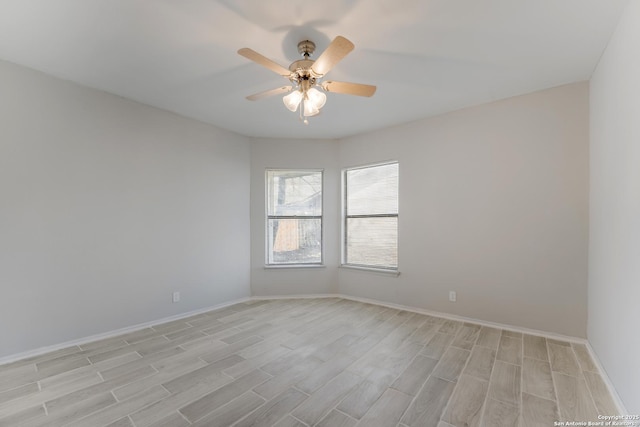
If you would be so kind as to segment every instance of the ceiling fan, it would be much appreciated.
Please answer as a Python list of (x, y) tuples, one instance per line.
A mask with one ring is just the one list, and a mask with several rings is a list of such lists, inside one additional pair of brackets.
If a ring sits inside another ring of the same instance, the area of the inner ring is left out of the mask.
[(330, 92), (369, 97), (375, 93), (376, 86), (346, 82), (330, 81), (321, 82), (322, 78), (341, 60), (354, 49), (354, 43), (341, 36), (337, 36), (315, 62), (310, 57), (316, 49), (315, 43), (309, 40), (304, 40), (298, 43), (298, 51), (304, 58), (292, 63), (288, 69), (249, 48), (243, 48), (237, 51), (242, 56), (255, 62), (288, 79), (292, 84), (250, 95), (246, 98), (253, 101), (277, 94), (290, 93), (282, 98), (286, 108), (293, 112), (299, 111), (301, 120), (308, 125), (307, 118), (318, 114), (326, 101), (326, 96), (324, 92)]

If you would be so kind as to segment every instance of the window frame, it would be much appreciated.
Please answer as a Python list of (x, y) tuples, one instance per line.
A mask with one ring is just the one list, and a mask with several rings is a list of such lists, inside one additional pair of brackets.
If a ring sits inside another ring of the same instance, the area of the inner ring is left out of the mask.
[[(380, 162), (344, 168), (342, 170), (341, 183), (342, 199), (342, 207), (341, 211), (342, 215), (341, 224), (341, 267), (385, 273), (399, 275), (399, 210), (400, 176), (399, 161), (394, 160)], [(351, 215), (347, 215), (348, 205), (348, 182), (347, 175), (350, 171), (373, 168), (393, 164), (398, 165), (398, 186), (397, 190), (398, 202), (398, 213), (394, 214)], [(398, 252), (396, 266), (387, 266), (347, 263), (348, 250), (348, 228), (347, 221), (351, 218), (387, 218), (390, 217), (396, 217), (396, 251)]]
[[(324, 267), (324, 204), (325, 206), (324, 194), (325, 180), (324, 169), (318, 168), (276, 168), (270, 167), (265, 169), (265, 210), (265, 247), (264, 262), (265, 268), (273, 269), (286, 268), (295, 268)], [(289, 172), (312, 173), (320, 173), (321, 193), (321, 210), (320, 215), (269, 215), (269, 208), (270, 186), (269, 177), (269, 172)], [(314, 262), (270, 263), (270, 256), (269, 221), (274, 220), (299, 219), (318, 219), (320, 222), (320, 261)]]

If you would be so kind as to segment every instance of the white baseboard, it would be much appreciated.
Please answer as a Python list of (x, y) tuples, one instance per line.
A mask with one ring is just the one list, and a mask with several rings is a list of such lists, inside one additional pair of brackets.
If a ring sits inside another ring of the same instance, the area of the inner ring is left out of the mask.
[(304, 295), (280, 297), (264, 296), (266, 297), (256, 296), (252, 297), (253, 300), (288, 299), (301, 298), (340, 298), (392, 308), (453, 320), (517, 332), (558, 340), (583, 344), (586, 346), (597, 367), (599, 372), (612, 396), (620, 414), (629, 415), (627, 411), (611, 381), (587, 339), (575, 337), (543, 331), (482, 320), (424, 309), (386, 302), (374, 299), (364, 298), (341, 294), (320, 294), (318, 295)]
[(592, 359), (595, 364), (609, 391), (612, 397), (620, 415), (630, 415), (618, 393), (605, 370), (599, 358), (589, 342), (587, 342), (586, 346)]
[(193, 316), (239, 303), (250, 301), (252, 298), (247, 297), (231, 301), (216, 305), (183, 313), (123, 328), (89, 336), (78, 339), (36, 349), (0, 358), (0, 366), (20, 360), (34, 357), (73, 346), (77, 346), (100, 340), (109, 338), (125, 334), (161, 324)]
[(528, 334), (558, 340), (586, 344), (587, 340), (583, 338), (574, 337), (540, 330), (532, 329), (494, 322), (487, 321), (446, 313), (425, 309), (408, 306), (371, 299), (340, 294), (339, 297), (346, 299), (388, 307), (442, 318), (459, 321), (495, 328)]
[(70, 341), (0, 358), (0, 366), (6, 364), (20, 360), (34, 357), (61, 349), (84, 344), (121, 335), (157, 325), (181, 319), (248, 301), (290, 299), (339, 298), (366, 303), (402, 310), (485, 326), (565, 341), (585, 344), (618, 408), (620, 414), (628, 414), (626, 408), (588, 340), (549, 332), (492, 322), (424, 309), (386, 302), (378, 300), (341, 294), (303, 294), (299, 295), (256, 296), (243, 298), (196, 310), (99, 334), (93, 335)]
[(290, 299), (306, 299), (329, 298), (341, 298), (346, 299), (345, 295), (337, 294), (299, 294), (297, 295), (283, 295), (261, 296), (252, 296), (250, 300), (267, 300)]

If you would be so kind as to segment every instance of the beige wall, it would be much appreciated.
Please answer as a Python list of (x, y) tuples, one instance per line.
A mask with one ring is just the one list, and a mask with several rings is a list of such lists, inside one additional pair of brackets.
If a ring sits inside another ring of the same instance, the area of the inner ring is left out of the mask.
[[(588, 85), (580, 83), (514, 98), (339, 141), (251, 140), (184, 118), (3, 62), (0, 66), (0, 80), (7, 84), (0, 100), (0, 263), (0, 278), (4, 291), (0, 304), (0, 357), (165, 317), (247, 296), (342, 293), (574, 336), (584, 336), (586, 320)], [(400, 277), (339, 268), (340, 250), (340, 169), (345, 167), (389, 160), (400, 160)], [(325, 172), (324, 269), (264, 270), (264, 168), (323, 168)], [(458, 291), (458, 303), (447, 302), (448, 290)], [(182, 303), (171, 304), (172, 291), (182, 292)]]
[[(253, 139), (251, 149), (251, 286), (253, 295), (258, 296), (316, 294), (336, 293), (338, 289), (337, 277), (339, 234), (339, 197), (338, 140), (291, 140)], [(268, 168), (297, 169), (295, 168), (324, 169), (323, 198), (324, 268), (265, 268), (266, 233), (265, 228), (265, 171)]]
[[(343, 167), (392, 159), (400, 162), (399, 278), (342, 269), (339, 276), (340, 290), (346, 294), (371, 298), (485, 320), (579, 337), (586, 336), (587, 296), (588, 195), (588, 84), (578, 83), (488, 104), (341, 141), (340, 162)], [(458, 303), (448, 302), (448, 290), (457, 291)]]
[[(252, 290), (255, 295), (269, 295), (338, 292), (346, 294), (578, 337), (586, 336), (588, 213), (588, 84), (579, 83), (488, 104), (445, 115), (334, 142), (254, 140), (252, 146)], [(341, 168), (397, 159), (400, 163), (400, 188), (399, 277), (337, 267), (340, 255), (339, 224), (339, 172)], [(269, 166), (325, 168), (327, 184), (325, 191), (326, 211), (325, 247), (326, 269), (283, 270), (264, 270), (264, 168)], [(448, 290), (458, 292), (458, 303), (448, 303)]]
[[(4, 62), (0, 62), (0, 281), (0, 358), (194, 310), (249, 296), (249, 140), (210, 126)], [(182, 301), (173, 305), (171, 301), (172, 291), (181, 291)]]
[(640, 78), (640, 1), (631, 0), (591, 80), (591, 135), (589, 285), (589, 305), (588, 338), (630, 414), (640, 414), (640, 334), (637, 329), (640, 324)]

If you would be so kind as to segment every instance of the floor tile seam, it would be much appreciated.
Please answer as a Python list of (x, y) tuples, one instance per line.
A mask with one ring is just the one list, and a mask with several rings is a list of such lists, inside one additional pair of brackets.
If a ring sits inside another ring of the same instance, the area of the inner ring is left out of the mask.
[[(355, 390), (367, 379), (356, 373), (351, 373), (361, 378), (361, 380), (342, 395), (342, 397), (329, 409), (322, 415), (316, 423), (312, 424), (315, 426), (327, 416), (334, 410), (338, 411), (342, 413), (342, 411), (338, 410), (338, 406)], [(367, 413), (375, 404), (381, 397), (384, 392), (368, 407)], [(355, 419), (355, 418), (345, 413), (345, 415), (349, 416), (350, 418)], [(366, 411), (363, 415), (363, 418), (366, 414)]]
[(17, 410), (11, 411), (0, 416), (0, 421), (2, 421), (15, 416), (25, 411), (33, 410), (41, 406), (46, 415), (46, 407), (45, 409), (43, 403), (40, 403), (38, 404)]
[(339, 413), (344, 415), (349, 418), (353, 420), (357, 423), (361, 420), (359, 419), (358, 419), (346, 413), (339, 409), (338, 408), (339, 405), (336, 405), (336, 406), (332, 411), (334, 410)]
[[(89, 357), (83, 354), (76, 357), (71, 358), (68, 360), (60, 361), (59, 364), (63, 364), (69, 362), (75, 362), (84, 359), (88, 362), (88, 365), (77, 367), (57, 373), (53, 375), (50, 375), (46, 377), (42, 377), (41, 379), (47, 378), (64, 373), (70, 372), (76, 369), (91, 365), (93, 363), (89, 359)], [(40, 378), (39, 373), (46, 371), (49, 367), (40, 368), (36, 363), (36, 377)]]
[(126, 416), (122, 418), (127, 418), (131, 424), (132, 426), (137, 427), (136, 423), (133, 420), (130, 415), (132, 414), (129, 414)]
[[(251, 393), (264, 400), (264, 402), (253, 410), (248, 413), (243, 414), (241, 417), (233, 422), (228, 426), (231, 427), (238, 426), (241, 422), (248, 418), (251, 414), (255, 412), (268, 403), (269, 401), (270, 400), (266, 399), (253, 391), (254, 390), (249, 390), (248, 393)], [(243, 393), (243, 394), (239, 396), (235, 399), (232, 400), (235, 400), (242, 396), (246, 393)], [(196, 423), (197, 421), (193, 422), (195, 423), (190, 423), (190, 425)], [(231, 402), (227, 403), (230, 404)], [(226, 406), (226, 403), (225, 405), (222, 406)], [(216, 410), (218, 409), (217, 407)]]
[(523, 359), (525, 358), (538, 361), (546, 362), (550, 364), (550, 360), (548, 356), (546, 359), (544, 359), (532, 356), (524, 356), (523, 354)]
[[(524, 402), (524, 394), (527, 394), (554, 404), (556, 409), (556, 417), (559, 421), (560, 415), (560, 408), (557, 397), (557, 391), (555, 383), (555, 379), (554, 381), (553, 376), (552, 374), (552, 381), (554, 392), (554, 399), (552, 400), (545, 397), (541, 397), (531, 393), (522, 393), (523, 399)], [(521, 417), (523, 414), (523, 410), (521, 410)]]
[[(185, 418), (186, 418), (181, 412), (182, 409), (197, 401), (211, 393), (215, 392), (225, 385), (229, 385), (228, 384), (230, 383), (224, 384), (217, 388), (212, 390), (201, 391), (199, 394), (195, 394), (192, 399), (188, 402), (175, 409), (175, 411), (181, 414)], [(170, 392), (164, 385), (165, 384), (160, 384), (169, 394), (160, 399), (154, 403), (160, 402), (169, 398), (185, 392), (187, 390), (183, 390), (175, 393)], [(129, 416), (135, 415), (135, 414), (144, 410), (147, 406), (143, 408), (136, 408)]]
[(166, 331), (162, 330), (161, 326), (166, 325), (164, 324), (157, 324), (159, 325), (151, 326), (151, 330), (152, 329), (160, 335), (165, 336), (172, 333), (182, 332), (187, 330), (194, 329), (194, 327), (190, 325), (187, 325), (186, 327), (178, 329), (170, 329)]
[[(37, 374), (37, 368), (35, 364), (22, 365), (27, 366), (32, 365), (33, 369), (28, 372), (11, 372), (11, 370), (7, 370), (3, 372), (0, 372), (0, 384), (4, 381), (9, 381), (24, 377), (26, 375), (33, 375)], [(19, 368), (14, 368), (15, 371), (22, 367), (17, 367)]]
[[(103, 376), (102, 372), (121, 367), (129, 363), (141, 361), (145, 357), (138, 352), (139, 351), (135, 351), (131, 353), (137, 354), (138, 359), (131, 361), (127, 362), (104, 369), (100, 369), (96, 364), (110, 360), (109, 358), (99, 362), (93, 363), (89, 366), (95, 368), (91, 371), (96, 373), (103, 381), (108, 381)], [(152, 363), (148, 365), (155, 369)], [(114, 359), (118, 357), (125, 356), (123, 355), (117, 356), (112, 359)], [(124, 355), (129, 354), (128, 352)]]
[[(309, 397), (314, 393), (308, 393), (302, 390), (297, 387), (296, 388), (296, 384), (293, 384), (288, 387), (292, 389), (293, 389), (299, 392), (304, 394), (308, 397)], [(292, 410), (290, 412), (294, 410), (292, 408)], [(297, 409), (297, 406), (296, 407)]]
[(37, 356), (32, 356), (21, 359), (14, 360), (10, 362), (0, 365), (0, 377), (4, 373), (22, 368), (29, 365), (35, 365), (36, 364), (35, 360), (39, 358), (44, 357), (50, 353), (44, 353)]
[[(304, 394), (306, 398), (300, 402), (294, 407), (290, 408), (288, 412), (287, 412), (271, 425), (275, 425), (290, 414), (293, 418), (293, 412), (306, 401), (311, 395), (299, 389), (294, 386), (290, 386), (282, 392), (277, 395), (271, 399), (266, 399), (251, 389), (251, 393), (252, 392), (265, 400), (264, 404), (257, 408), (251, 412), (252, 413), (258, 410), (258, 409), (287, 391), (288, 389), (293, 389)], [(249, 415), (250, 415), (250, 413), (243, 417), (239, 420), (232, 424), (236, 425), (239, 423)]]
[(257, 314), (258, 315), (262, 314), (266, 311), (268, 311), (263, 308), (257, 307), (254, 309), (250, 309), (239, 311), (234, 312), (224, 316), (215, 319), (225, 323), (232, 321), (237, 320), (232, 317), (234, 316), (248, 316), (250, 317)]
[[(570, 342), (570, 347), (572, 351), (574, 357), (581, 373), (582, 375), (584, 371), (588, 371), (588, 370), (584, 369), (576, 351), (575, 347), (572, 342), (571, 344)], [(587, 356), (592, 364), (594, 364), (592, 360), (591, 361), (591, 357), (587, 352)], [(591, 371), (589, 371), (589, 372), (593, 372)], [(585, 348), (586, 350), (586, 345)]]
[[(520, 374), (520, 391), (518, 403), (519, 404), (518, 413), (518, 419), (520, 423), (524, 408), (523, 404), (524, 382), (524, 371), (525, 353), (524, 346), (525, 348), (524, 339), (524, 333), (522, 336), (522, 358), (521, 365), (522, 363)], [(544, 338), (545, 348), (546, 350), (546, 338)], [(551, 372), (550, 364), (548, 361), (550, 372)], [(548, 356), (548, 349), (547, 354)]]
[[(116, 390), (114, 389), (113, 389), (108, 392), (111, 394), (117, 404), (118, 403), (123, 402), (127, 400), (128, 399), (124, 399), (122, 400), (118, 399), (114, 392)], [(143, 390), (144, 391), (148, 390), (148, 388)], [(169, 390), (163, 389), (167, 391)], [(135, 395), (136, 394), (132, 395), (135, 396)]]
[[(251, 334), (236, 341), (228, 342), (224, 341), (224, 339), (227, 339), (232, 337), (236, 335), (231, 335), (227, 337), (220, 339), (220, 341), (226, 343), (224, 344), (232, 345), (249, 338), (254, 337), (259, 338), (263, 341), (268, 338), (263, 337), (258, 334), (252, 334), (254, 333)], [(239, 333), (242, 333), (246, 331), (243, 331)]]
[[(397, 391), (409, 395), (393, 387), (393, 385), (404, 373), (415, 360), (422, 354), (419, 353), (423, 350), (421, 349), (415, 354), (406, 366), (404, 370), (394, 378), (394, 380), (390, 382), (389, 386), (386, 388), (388, 389), (390, 388)], [(432, 358), (430, 358), (426, 356), (421, 356), (423, 357), (431, 359)], [(437, 364), (431, 369), (434, 370)], [(421, 347), (424, 348), (424, 345)]]
[(581, 370), (582, 373), (584, 374), (586, 372), (598, 375), (600, 375), (600, 371), (599, 373), (596, 367), (596, 370), (582, 369)]
[(140, 344), (145, 343), (145, 342), (158, 337), (162, 335), (160, 334), (153, 334), (149, 336), (147, 336), (139, 340), (133, 340), (129, 341), (125, 339), (122, 340), (130, 346), (135, 346)]
[[(405, 408), (400, 415), (397, 420), (396, 425), (398, 425), (409, 409), (410, 407), (417, 395), (416, 396), (412, 396), (399, 390), (393, 389), (405, 395), (406, 396), (410, 397), (410, 401), (408, 405)], [(372, 404), (371, 406), (367, 412), (374, 406)], [(387, 390), (391, 389), (391, 387), (387, 387)], [(366, 417), (366, 412), (364, 416), (363, 414), (363, 419), (365, 415)], [(381, 396), (381, 398), (384, 393), (384, 391)]]
[[(131, 348), (134, 350), (131, 352), (137, 352), (137, 351), (134, 346), (134, 345), (129, 344), (125, 344), (125, 345), (101, 352), (89, 355), (87, 357), (92, 365), (98, 364), (105, 361), (109, 360), (113, 358), (119, 357), (120, 356), (116, 356), (109, 358), (108, 358), (93, 362), (91, 359), (104, 354), (111, 352), (113, 352), (127, 348)], [(125, 353), (123, 354), (127, 354), (129, 353)]]
[(500, 361), (500, 362), (515, 366), (522, 366), (521, 364), (519, 365), (515, 363), (510, 362), (512, 361), (504, 360), (499, 358), (499, 355), (496, 355), (496, 361)]
[(36, 376), (39, 378), (35, 381), (39, 382), (43, 380), (49, 379), (59, 375), (62, 375), (72, 373), (75, 371), (79, 371), (86, 370), (88, 372), (92, 371), (98, 373), (98, 371), (96, 370), (87, 370), (87, 368), (89, 368), (93, 367), (93, 365), (89, 359), (87, 358), (88, 363), (90, 364), (77, 367), (51, 375), (43, 377)]
[(201, 421), (210, 415), (214, 412), (225, 407), (232, 405), (233, 402), (240, 399), (245, 395), (249, 393), (254, 395), (263, 401), (259, 406), (255, 408), (251, 411), (242, 415), (239, 419), (232, 423), (233, 426), (237, 424), (249, 416), (254, 412), (261, 408), (271, 400), (267, 399), (257, 393), (253, 389), (249, 389), (244, 392), (238, 395), (232, 399), (225, 403), (212, 409), (211, 411), (207, 412), (198, 418), (193, 420), (194, 421), (189, 420), (185, 414), (180, 411), (192, 403), (198, 400), (198, 399), (188, 403), (176, 410), (190, 425), (195, 424)]
[[(582, 380), (583, 380), (585, 384), (592, 402), (597, 413), (601, 415), (609, 415), (607, 414), (600, 414), (600, 411), (596, 402), (595, 394), (592, 390), (586, 377), (584, 374), (584, 370), (581, 373)], [(607, 392), (608, 393), (610, 392), (609, 391), (605, 383), (605, 388)], [(613, 402), (615, 407), (616, 406), (615, 402), (612, 397)], [(599, 374), (596, 375), (600, 376)]]
[(489, 349), (497, 352), (495, 353), (497, 354), (498, 349), (499, 345), (495, 347), (496, 348), (490, 346), (476, 343), (475, 342), (474, 347), (479, 347)]
[(456, 345), (452, 342), (450, 345), (450, 346), (458, 349), (468, 351), (472, 351), (467, 348), (462, 347), (458, 345)]
[[(489, 375), (489, 379), (484, 378), (470, 373), (462, 372), (461, 375), (463, 374), (473, 378), (479, 380), (489, 383), (489, 385), (491, 384), (491, 380), (490, 379), (493, 372), (493, 368), (495, 365), (495, 361), (494, 359), (494, 363), (491, 369), (491, 371)], [(513, 365), (516, 366), (518, 365)]]
[[(487, 398), (516, 407), (520, 409), (522, 408), (522, 394), (526, 392), (522, 392), (522, 387), (521, 385), (520, 389), (518, 402), (514, 404), (513, 401), (508, 401), (501, 399), (498, 397), (489, 397), (487, 394)], [(525, 393), (528, 394), (532, 395), (536, 397), (542, 398), (546, 400), (550, 400), (547, 398), (545, 398), (532, 393)]]
[(536, 397), (537, 398), (550, 402), (555, 403), (557, 406), (557, 401), (555, 400), (550, 399), (545, 397), (541, 397), (531, 393), (525, 392), (523, 392), (523, 396), (525, 394)]
[[(556, 385), (556, 381), (554, 373), (559, 375), (563, 375), (566, 377), (574, 378), (579, 380), (579, 378), (572, 375), (568, 375), (563, 372), (553, 371), (551, 371), (551, 378), (553, 381), (553, 386), (555, 398), (555, 401), (558, 408), (558, 416), (560, 413), (560, 399), (558, 399), (558, 395)], [(541, 399), (550, 400), (548, 397), (540, 396), (534, 393), (527, 392), (527, 394), (541, 398)], [(588, 390), (589, 386), (587, 386)], [(595, 406), (595, 401), (594, 404)]]
[[(40, 405), (44, 405), (45, 401), (43, 401), (41, 396), (37, 395), (41, 393), (45, 393), (41, 390), (37, 392), (35, 392), (28, 396), (22, 396), (15, 399), (10, 400), (3, 402), (0, 406), (0, 413), (7, 411), (11, 414), (11, 407), (17, 403), (21, 403), (20, 401), (29, 399), (31, 395), (36, 397), (34, 399), (36, 403), (29, 407), (34, 407)], [(0, 417), (0, 419), (9, 416), (5, 415)]]
[[(14, 387), (4, 390), (0, 391), (0, 395), (10, 392), (29, 385), (34, 383), (38, 385), (38, 391), (41, 391), (40, 382), (42, 380), (37, 380), (33, 381), (27, 382)], [(3, 404), (10, 401), (11, 400), (4, 402), (0, 402), (0, 404)], [(10, 399), (12, 400), (16, 399), (14, 398), (15, 399)]]
[(489, 399), (489, 390), (490, 384), (487, 384), (487, 390), (482, 404), (479, 410), (479, 414), (480, 414), (478, 422), (478, 425), (482, 426), (484, 421), (484, 417), (486, 408), (487, 402)]
[(118, 401), (118, 400), (115, 396), (111, 390), (107, 393), (110, 394), (114, 398), (114, 402), (109, 405), (97, 409), (90, 413), (86, 414), (79, 418), (75, 419), (67, 424), (64, 425), (72, 425), (77, 423), (93, 415), (106, 410), (124, 402), (125, 401)]
[[(522, 393), (524, 393), (524, 365), (516, 365), (512, 363), (506, 362), (502, 360), (496, 360), (493, 365), (495, 368), (495, 362), (500, 362), (510, 366), (515, 366), (516, 368), (520, 368), (520, 391), (519, 393), (520, 397), (519, 401), (520, 409), (522, 409)], [(492, 399), (503, 403), (507, 403), (513, 406), (513, 402), (508, 402), (501, 399), (497, 397), (492, 397)], [(493, 367), (491, 372), (493, 375)], [(526, 394), (532, 394), (531, 392)], [(549, 399), (544, 398), (548, 401)], [(535, 396), (538, 397), (540, 396)]]
[[(506, 361), (499, 361), (511, 366), (514, 366), (520, 368), (520, 387), (518, 403), (520, 414), (522, 411), (522, 396), (524, 385), (523, 379), (524, 369), (524, 339), (521, 340), (521, 365), (514, 364)], [(506, 402), (496, 397), (491, 398), (496, 401), (513, 405), (513, 402)], [(497, 360), (497, 352), (496, 355), (496, 360), (494, 360), (494, 366), (492, 369), (492, 375), (493, 373), (493, 368), (495, 368), (495, 362), (499, 360)]]
[[(439, 419), (439, 421), (448, 422), (442, 419), (442, 418), (447, 411), (453, 397), (460, 386), (460, 377), (463, 375), (468, 375), (472, 377), (483, 381), (487, 383), (487, 388), (483, 402), (481, 407), (481, 411), (483, 412), (485, 404), (489, 394), (490, 381), (481, 379), (469, 374), (465, 374), (465, 370), (469, 364), (471, 357), (471, 351), (470, 351), (464, 366), (460, 372), (456, 381), (452, 381), (455, 383), (454, 387), (444, 408), (443, 409)], [(494, 359), (494, 363), (492, 366), (492, 370), (491, 374), (493, 373), (493, 369), (495, 365), (495, 357)], [(437, 364), (434, 368), (434, 373), (437, 368)], [(435, 376), (436, 378), (445, 379)], [(452, 347), (450, 343), (449, 347)], [(480, 417), (482, 418), (482, 412)], [(479, 425), (483, 425), (480, 422)], [(454, 346), (453, 347), (458, 348)]]
[[(202, 331), (204, 333), (208, 336), (218, 340), (224, 342), (223, 339), (232, 337), (237, 334), (245, 332), (233, 326), (233, 327), (228, 328), (218, 331), (213, 332), (215, 333), (209, 333)], [(224, 343), (229, 344), (234, 344), (232, 343)], [(229, 334), (228, 336), (224, 334)], [(254, 335), (249, 335), (252, 336)]]
[[(274, 378), (278, 375), (271, 374), (268, 372), (262, 369), (262, 366), (257, 368), (254, 370), (258, 370), (262, 372), (267, 375), (268, 375), (272, 378)], [(259, 385), (252, 388), (253, 391), (253, 388), (258, 387)], [(261, 385), (262, 384), (264, 383), (259, 384)]]
[(301, 423), (303, 425), (308, 427), (312, 427), (312, 426), (308, 424), (301, 420), (291, 413), (289, 415), (297, 421)]
[(579, 378), (583, 376), (582, 371), (581, 371), (579, 375), (574, 375), (570, 373), (553, 369), (553, 365), (551, 368), (552, 375), (554, 373), (556, 373), (568, 376), (575, 378)]
[[(443, 419), (443, 417), (446, 413), (449, 408), (450, 405), (453, 397), (458, 387), (458, 381), (454, 381), (454, 386), (445, 405), (443, 406), (440, 414), (438, 418), (438, 423), (443, 422), (447, 423)], [(438, 378), (445, 381), (449, 381), (443, 379), (436, 376), (434, 376), (434, 378)]]
[[(467, 366), (469, 362), (469, 360), (471, 356), (471, 351), (457, 347), (452, 345), (452, 342), (446, 346), (444, 351), (438, 362), (434, 367), (432, 372), (436, 372), (437, 369), (440, 364), (443, 363), (443, 357), (449, 349), (453, 347), (454, 348), (469, 352), (469, 354), (462, 369), (459, 374), (458, 377), (463, 373)], [(453, 381), (433, 375), (434, 377), (451, 382), (456, 383), (457, 386), (457, 379)], [(453, 396), (453, 391), (452, 394)]]

